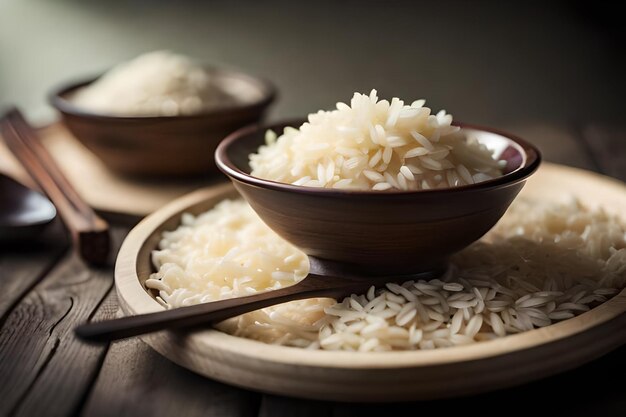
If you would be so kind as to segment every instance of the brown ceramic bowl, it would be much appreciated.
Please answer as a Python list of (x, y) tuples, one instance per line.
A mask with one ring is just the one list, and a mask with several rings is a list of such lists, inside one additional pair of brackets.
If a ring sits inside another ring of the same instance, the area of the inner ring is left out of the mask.
[(61, 113), (63, 121), (72, 134), (103, 161), (110, 169), (123, 174), (150, 176), (186, 176), (216, 171), (213, 155), (218, 142), (232, 132), (244, 126), (260, 121), (275, 97), (275, 88), (268, 82), (239, 72), (214, 69), (210, 71), (218, 82), (234, 84), (241, 88), (248, 88), (255, 97), (249, 103), (196, 115), (182, 116), (126, 117), (92, 113), (73, 104), (70, 98), (77, 90), (93, 82), (96, 78), (65, 86), (53, 92), (50, 96), (50, 103)]
[(476, 184), (440, 190), (404, 191), (351, 191), (297, 186), (261, 179), (249, 175), (248, 155), (264, 143), (264, 133), (269, 128), (281, 133), (285, 126), (301, 126), (301, 120), (267, 126), (253, 126), (242, 129), (230, 135), (217, 148), (216, 161), (219, 168), (230, 177), (236, 188), (269, 227), (311, 256), (371, 274), (388, 273), (402, 274), (438, 270), (444, 267), (449, 256), (477, 240), (496, 224), (523, 186), (527, 177), (537, 169), (541, 159), (539, 151), (529, 143), (512, 135), (491, 129), (464, 124), (457, 124), (495, 151), (497, 156), (508, 161), (503, 177)]

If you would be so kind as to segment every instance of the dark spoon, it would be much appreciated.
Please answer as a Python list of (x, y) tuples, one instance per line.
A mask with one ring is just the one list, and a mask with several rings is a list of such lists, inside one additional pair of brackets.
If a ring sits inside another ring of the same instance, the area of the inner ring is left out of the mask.
[(409, 275), (395, 276), (363, 276), (361, 271), (346, 271), (342, 265), (333, 263), (319, 261), (315, 258), (310, 258), (310, 272), (307, 277), (295, 285), (248, 296), (229, 299), (153, 313), (126, 317), (110, 320), (85, 324), (77, 327), (74, 331), (78, 337), (86, 341), (99, 342), (107, 342), (166, 329), (191, 328), (216, 323), (249, 312), (285, 302), (309, 298), (324, 297), (339, 299), (354, 293), (364, 293), (373, 285), (383, 285), (388, 282), (402, 282), (412, 279), (431, 279), (441, 275), (441, 271), (432, 271)]
[(56, 210), (54, 206), (44, 195), (25, 186), (13, 179), (3, 174), (0, 174), (0, 242), (6, 242), (18, 240), (22, 241), (33, 238), (43, 230), (56, 216)]

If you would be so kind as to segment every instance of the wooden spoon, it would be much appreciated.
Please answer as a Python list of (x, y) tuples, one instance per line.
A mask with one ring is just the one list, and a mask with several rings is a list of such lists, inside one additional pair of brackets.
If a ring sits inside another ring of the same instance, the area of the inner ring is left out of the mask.
[(306, 278), (292, 286), (243, 297), (239, 297), (154, 313), (132, 316), (111, 320), (86, 324), (76, 327), (75, 332), (78, 337), (86, 341), (99, 342), (106, 342), (166, 329), (188, 328), (208, 325), (258, 309), (299, 299), (325, 297), (339, 299), (354, 293), (364, 293), (373, 285), (383, 285), (388, 282), (402, 282), (412, 279), (431, 279), (441, 275), (440, 271), (432, 271), (416, 274), (391, 277), (387, 276), (354, 276), (340, 264), (326, 262), (310, 257), (310, 273)]

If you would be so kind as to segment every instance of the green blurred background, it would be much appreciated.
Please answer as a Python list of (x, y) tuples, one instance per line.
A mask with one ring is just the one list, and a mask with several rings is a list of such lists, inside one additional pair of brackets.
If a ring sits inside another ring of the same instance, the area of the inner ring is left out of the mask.
[(459, 120), (506, 127), (537, 123), (553, 126), (573, 125), (579, 121), (616, 123), (623, 122), (626, 87), (624, 80), (624, 34), (620, 19), (618, 2), (612, 3), (443, 1), (432, 2), (386, 1), (188, 1), (0, 0), (0, 105), (18, 104), (39, 124), (53, 119), (54, 113), (46, 104), (45, 93), (60, 83), (102, 71), (119, 62), (154, 49), (168, 49), (188, 55), (208, 64), (238, 68), (270, 79), (279, 87), (280, 97), (271, 114), (272, 119), (302, 115), (319, 108), (330, 108), (337, 100), (348, 100), (353, 92), (377, 88), (382, 97), (397, 96), (408, 99), (425, 98), (433, 109), (445, 108)]

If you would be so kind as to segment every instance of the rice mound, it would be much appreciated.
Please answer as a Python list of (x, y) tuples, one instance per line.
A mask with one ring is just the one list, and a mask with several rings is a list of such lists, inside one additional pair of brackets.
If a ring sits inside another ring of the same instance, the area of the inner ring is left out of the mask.
[(260, 147), (256, 153), (250, 155), (251, 174), (257, 177), (301, 186), (359, 190), (416, 190), (446, 188), (471, 184), (499, 177), (505, 161), (497, 161), (490, 150), (473, 137), (466, 137), (459, 127), (452, 125), (452, 116), (443, 110), (433, 116), (423, 100), (418, 100), (408, 105), (396, 97), (390, 101), (378, 99), (375, 89), (368, 95), (355, 93), (349, 105), (338, 102), (334, 111), (321, 111), (308, 115), (308, 120), (298, 128), (286, 127), (280, 138), (272, 131), (266, 132), (266, 145)]
[(130, 61), (118, 65), (91, 84), (77, 91), (71, 100), (74, 104), (85, 109), (105, 114), (123, 116), (161, 116), (194, 115), (220, 107), (233, 105), (238, 101), (236, 97), (222, 89), (212, 78), (209, 72), (186, 57), (166, 51), (156, 51), (141, 55)]
[[(590, 211), (576, 201), (565, 204), (549, 204), (517, 199), (498, 225), (484, 238), (455, 256), (447, 273), (439, 279), (398, 284), (390, 283), (381, 288), (372, 288), (365, 294), (357, 294), (338, 302), (331, 299), (311, 299), (287, 303), (252, 312), (220, 323), (217, 328), (231, 334), (270, 343), (311, 349), (369, 351), (429, 349), (474, 343), (546, 326), (575, 316), (606, 300), (626, 285), (626, 226), (617, 218), (600, 211)], [(158, 300), (168, 309), (290, 286), (304, 277), (308, 270), (308, 261), (304, 254), (280, 238), (263, 223), (244, 201), (222, 201), (213, 209), (196, 217), (186, 214), (180, 227), (174, 231), (164, 233), (158, 249), (153, 252), (153, 261), (158, 270), (146, 282), (146, 287), (158, 291)]]

